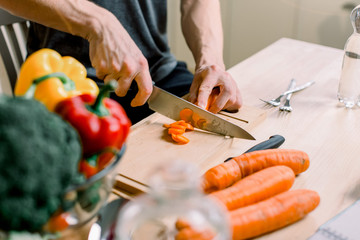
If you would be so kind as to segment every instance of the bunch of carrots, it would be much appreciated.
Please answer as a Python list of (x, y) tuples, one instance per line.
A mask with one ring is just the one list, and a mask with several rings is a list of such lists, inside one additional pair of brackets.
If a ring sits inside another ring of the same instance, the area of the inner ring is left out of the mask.
[[(317, 192), (311, 190), (305, 189), (290, 190), (294, 182), (297, 175), (307, 170), (309, 166), (309, 156), (304, 152), (299, 150), (287, 149), (270, 149), (251, 152), (235, 157), (208, 170), (202, 177), (202, 187), (205, 193), (210, 197), (216, 200), (226, 208), (229, 216), (233, 240), (253, 238), (278, 229), (293, 223), (301, 219), (307, 214), (316, 208), (320, 202), (320, 198)], [(207, 232), (202, 232), (192, 228), (189, 224), (185, 224), (183, 219), (179, 220), (176, 227), (179, 231), (176, 239), (196, 239), (209, 240), (215, 236)]]

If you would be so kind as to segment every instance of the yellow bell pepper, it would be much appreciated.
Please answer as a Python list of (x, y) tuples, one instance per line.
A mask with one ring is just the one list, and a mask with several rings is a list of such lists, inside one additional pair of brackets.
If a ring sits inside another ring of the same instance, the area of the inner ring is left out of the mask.
[(67, 98), (79, 95), (85, 93), (91, 94), (96, 96), (99, 91), (97, 84), (92, 80), (86, 77), (87, 74), (86, 69), (81, 63), (74, 58), (69, 56), (62, 57), (59, 53), (54, 50), (45, 48), (35, 52), (28, 57), (21, 67), (18, 79), (16, 83), (14, 92), (16, 96), (32, 97), (43, 103), (50, 111), (54, 111), (56, 104)]

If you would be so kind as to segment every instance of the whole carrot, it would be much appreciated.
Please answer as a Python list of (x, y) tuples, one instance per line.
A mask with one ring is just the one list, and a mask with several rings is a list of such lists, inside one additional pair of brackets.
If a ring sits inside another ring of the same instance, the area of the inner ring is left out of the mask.
[(284, 192), (263, 201), (241, 208), (234, 210), (230, 212), (230, 219), (233, 235), (233, 240), (246, 239), (258, 236), (278, 229), (300, 220), (302, 218), (317, 207), (320, 201), (320, 197), (315, 191), (304, 189), (298, 189)]
[(293, 184), (295, 179), (295, 175), (292, 169), (286, 166), (273, 166), (262, 170), (244, 178), (240, 180), (231, 186), (225, 189), (220, 190), (212, 193), (209, 196), (213, 197), (224, 205), (228, 210), (232, 210), (258, 202), (290, 189)]
[(301, 150), (285, 149), (268, 149), (266, 150), (262, 150), (246, 153), (232, 159), (224, 163), (222, 163), (210, 169), (203, 175), (202, 186), (203, 190), (207, 193), (225, 188), (233, 184), (240, 179), (260, 170), (271, 166), (280, 165), (284, 165), (289, 167), (294, 171), (295, 175), (305, 171), (309, 166), (309, 158), (307, 154)]
[(215, 191), (226, 188), (226, 187), (231, 185), (236, 181), (242, 178), (240, 169), (238, 163), (235, 161), (231, 160), (226, 162), (225, 162), (214, 167), (210, 169), (203, 175), (202, 180), (202, 188), (206, 194)]

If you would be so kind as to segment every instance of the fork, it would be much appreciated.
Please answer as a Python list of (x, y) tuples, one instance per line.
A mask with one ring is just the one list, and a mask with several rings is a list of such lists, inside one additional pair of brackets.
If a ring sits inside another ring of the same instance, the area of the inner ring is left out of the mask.
[[(283, 106), (282, 106), (278, 109), (281, 111), (291, 112), (292, 111), (292, 107), (290, 105), (290, 98), (291, 100), (292, 93), (290, 93), (286, 95), (286, 100)], [(288, 90), (290, 90), (294, 88), (295, 88), (296, 84), (296, 80), (294, 79), (292, 79), (289, 86)]]
[(289, 90), (281, 94), (278, 98), (269, 100), (267, 100), (259, 99), (262, 101), (276, 107), (280, 105), (280, 101), (282, 97), (288, 94), (297, 92), (302, 90), (314, 84), (316, 82), (314, 81), (310, 81), (302, 85), (291, 90)]

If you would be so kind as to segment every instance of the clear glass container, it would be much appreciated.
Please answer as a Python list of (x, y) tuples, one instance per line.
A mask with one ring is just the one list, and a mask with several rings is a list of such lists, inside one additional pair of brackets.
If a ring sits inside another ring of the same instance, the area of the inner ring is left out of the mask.
[(353, 34), (349, 37), (346, 43), (344, 48), (345, 52), (343, 60), (342, 69), (337, 96), (340, 103), (341, 103), (347, 108), (351, 108), (356, 105), (360, 105), (360, 5), (359, 5), (353, 9), (350, 15), (350, 19), (354, 30)]
[(227, 240), (231, 238), (226, 209), (219, 205), (213, 200), (209, 198), (200, 191), (199, 182), (199, 173), (193, 165), (179, 161), (174, 161), (160, 168), (154, 174), (150, 184), (151, 190), (146, 194), (142, 195), (127, 203), (120, 211), (116, 226), (115, 235), (115, 239), (128, 240), (136, 240), (140, 239), (155, 240), (162, 240), (177, 239), (181, 233), (181, 229), (189, 228), (187, 233), (192, 232), (202, 236), (202, 239)]

